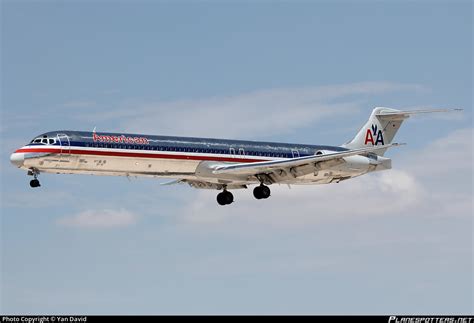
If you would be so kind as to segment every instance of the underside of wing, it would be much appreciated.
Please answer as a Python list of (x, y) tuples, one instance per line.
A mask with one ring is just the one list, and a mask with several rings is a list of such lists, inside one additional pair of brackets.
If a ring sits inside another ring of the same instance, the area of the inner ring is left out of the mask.
[(231, 181), (224, 181), (218, 182), (220, 181), (202, 180), (179, 179), (168, 182), (163, 183), (160, 185), (187, 184), (193, 188), (204, 189), (208, 189), (221, 190), (225, 188), (228, 189), (243, 189), (247, 188), (247, 184), (238, 183), (234, 183)]

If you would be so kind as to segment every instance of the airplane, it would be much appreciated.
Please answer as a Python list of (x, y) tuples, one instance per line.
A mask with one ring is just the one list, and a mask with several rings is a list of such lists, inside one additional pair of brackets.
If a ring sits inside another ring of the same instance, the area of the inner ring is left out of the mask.
[(34, 177), (30, 182), (32, 189), (41, 186), (37, 176), (41, 173), (134, 176), (169, 178), (174, 180), (163, 185), (186, 183), (195, 188), (219, 190), (217, 201), (219, 205), (229, 205), (235, 200), (230, 190), (248, 188), (249, 185), (257, 185), (253, 190), (254, 197), (259, 200), (269, 198), (271, 194), (269, 184), (322, 184), (337, 183), (372, 172), (391, 169), (391, 159), (383, 156), (388, 149), (400, 145), (392, 142), (403, 121), (413, 115), (422, 113), (457, 111), (462, 109), (437, 109), (404, 111), (382, 107), (375, 107), (367, 121), (351, 141), (339, 146), (299, 144), (252, 141), (114, 133), (103, 133), (79, 131), (53, 131), (36, 136), (30, 143), (11, 153), (10, 160), (15, 167), (27, 170), (27, 174)]

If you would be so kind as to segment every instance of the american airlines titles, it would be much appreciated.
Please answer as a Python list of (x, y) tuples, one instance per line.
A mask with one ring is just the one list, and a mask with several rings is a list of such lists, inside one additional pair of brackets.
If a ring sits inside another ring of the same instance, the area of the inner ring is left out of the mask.
[(96, 142), (120, 143), (149, 145), (149, 141), (147, 138), (143, 137), (127, 137), (123, 135), (119, 136), (107, 135), (97, 135), (94, 131), (93, 136), (93, 141)]

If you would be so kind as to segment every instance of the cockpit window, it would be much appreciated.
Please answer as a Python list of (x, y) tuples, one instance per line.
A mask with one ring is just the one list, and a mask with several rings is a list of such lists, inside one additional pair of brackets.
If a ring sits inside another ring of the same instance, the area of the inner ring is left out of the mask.
[(54, 138), (50, 138), (46, 136), (41, 136), (43, 137), (33, 139), (31, 142), (33, 145), (33, 143), (38, 144), (51, 144), (51, 145), (56, 143), (56, 139)]

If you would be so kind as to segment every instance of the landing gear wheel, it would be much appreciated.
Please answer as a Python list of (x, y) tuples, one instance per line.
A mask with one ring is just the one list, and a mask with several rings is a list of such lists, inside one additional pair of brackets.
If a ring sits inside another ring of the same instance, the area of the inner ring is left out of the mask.
[(258, 186), (254, 188), (253, 193), (254, 197), (257, 199), (262, 199), (261, 186)]
[(219, 205), (227, 205), (233, 203), (234, 198), (232, 193), (231, 193), (227, 191), (223, 191), (217, 195), (217, 201)]
[(262, 185), (255, 187), (253, 191), (254, 197), (257, 199), (266, 199), (270, 196), (271, 192), (268, 186)]
[(33, 188), (39, 187), (41, 186), (39, 181), (37, 178), (40, 173), (37, 169), (33, 168), (30, 168), (28, 171), (27, 175), (32, 176), (33, 176), (33, 180), (30, 181), (30, 186)]
[(30, 186), (33, 188), (39, 187), (41, 186), (39, 181), (38, 179), (34, 179), (30, 181)]
[(267, 186), (261, 186), (262, 194), (263, 199), (268, 199), (266, 198), (270, 197), (271, 192), (269, 187)]

